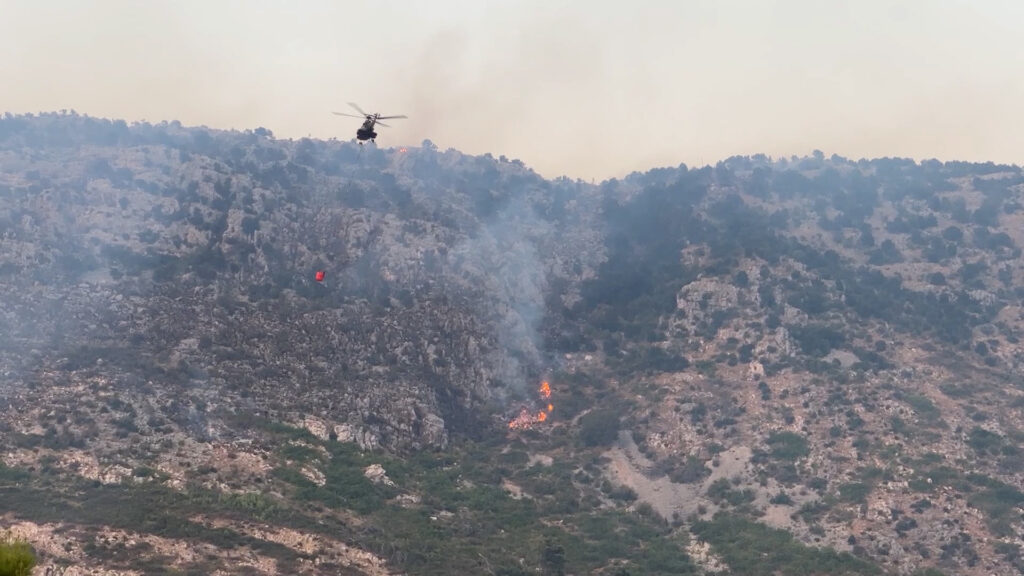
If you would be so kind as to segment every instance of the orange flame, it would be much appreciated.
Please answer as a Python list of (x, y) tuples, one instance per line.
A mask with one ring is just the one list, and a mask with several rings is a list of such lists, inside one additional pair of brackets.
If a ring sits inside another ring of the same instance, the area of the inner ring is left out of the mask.
[[(522, 430), (531, 428), (535, 424), (545, 422), (553, 410), (553, 403), (546, 403), (546, 410), (542, 409), (534, 413), (525, 408), (522, 409), (519, 415), (508, 424), (509, 429), (516, 430)], [(538, 391), (542, 399), (550, 399), (551, 395), (551, 390), (549, 382), (545, 381), (541, 383)]]
[(534, 423), (534, 419), (532, 414), (523, 409), (519, 415), (508, 424), (509, 428), (515, 430), (529, 429)]

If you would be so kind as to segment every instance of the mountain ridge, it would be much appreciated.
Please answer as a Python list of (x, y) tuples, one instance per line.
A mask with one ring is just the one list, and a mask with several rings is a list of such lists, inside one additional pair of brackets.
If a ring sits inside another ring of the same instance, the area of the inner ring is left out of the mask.
[[(224, 131), (101, 120), (66, 113), (0, 118), (3, 332), (5, 463), (17, 490), (91, 480), (105, 499), (122, 485), (156, 499), (197, 490), (224, 500), (206, 526), (269, 520), (280, 529), (309, 530), (307, 515), (349, 524), (333, 555), (344, 545), (362, 546), (397, 571), (442, 574), (442, 564), (401, 535), (419, 513), (443, 519), (450, 539), (467, 525), (507, 526), (521, 537), (500, 553), (498, 535), (454, 544), (447, 561), (496, 563), (517, 553), (522, 571), (696, 573), (727, 565), (736, 573), (758, 573), (723, 533), (754, 534), (811, 561), (820, 545), (847, 552), (829, 573), (904, 573), (935, 568), (967, 574), (1009, 574), (1020, 568), (1022, 396), (1022, 168), (1015, 166), (893, 159), (733, 157), (706, 168), (661, 168), (593, 185), (565, 178), (544, 180), (516, 160), (438, 150), (431, 144), (385, 149), (346, 142), (274, 139), (269, 130)], [(519, 520), (489, 518), (482, 494), (511, 510), (546, 502), (544, 539)], [(517, 433), (506, 426), (522, 409), (542, 408), (535, 389), (546, 378), (552, 382), (551, 419)], [(596, 522), (647, 535), (632, 548), (601, 557)], [(319, 573), (316, 563), (255, 537), (242, 545), (309, 573)], [(109, 553), (78, 555), (83, 564), (130, 568), (130, 562)], [(101, 518), (78, 518), (72, 549), (88, 541)], [(210, 568), (232, 573), (236, 558), (214, 545)], [(641, 542), (665, 548), (665, 564), (640, 559)], [(356, 518), (404, 544), (384, 547), (374, 532), (353, 528)], [(666, 503), (659, 490), (690, 496)], [(200, 566), (179, 556), (167, 566)], [(129, 519), (120, 528), (148, 533)], [(786, 532), (760, 533), (764, 524)]]

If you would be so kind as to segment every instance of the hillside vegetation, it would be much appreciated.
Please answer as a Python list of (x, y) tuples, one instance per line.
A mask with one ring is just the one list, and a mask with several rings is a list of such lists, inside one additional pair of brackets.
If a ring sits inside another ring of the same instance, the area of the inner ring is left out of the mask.
[(395, 149), (337, 141), (281, 140), (264, 128), (241, 132), (104, 120), (63, 112), (0, 118), (0, 403), (0, 511), (13, 536), (31, 543), (39, 568), (145, 574), (918, 574), (1012, 575), (1024, 570), (1024, 347), (1024, 172), (1019, 166), (884, 159), (734, 157), (703, 168), (660, 168), (595, 185), (567, 179), (544, 180), (517, 160), (438, 149), (432, 142)]

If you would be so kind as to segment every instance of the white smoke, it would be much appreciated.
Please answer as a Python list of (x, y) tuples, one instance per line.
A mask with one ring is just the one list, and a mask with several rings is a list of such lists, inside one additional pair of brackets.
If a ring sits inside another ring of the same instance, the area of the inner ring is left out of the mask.
[(498, 380), (516, 390), (522, 390), (526, 383), (535, 379), (543, 361), (538, 329), (544, 313), (547, 284), (544, 265), (537, 249), (537, 239), (550, 232), (550, 224), (537, 217), (525, 200), (517, 199), (510, 202), (492, 218), (482, 224), (476, 234), (460, 243), (449, 252), (449, 262), (460, 281), (472, 283), (472, 287), (482, 292), (485, 309), (481, 311), (483, 317), (494, 320), (498, 347), (492, 355), (493, 372)]

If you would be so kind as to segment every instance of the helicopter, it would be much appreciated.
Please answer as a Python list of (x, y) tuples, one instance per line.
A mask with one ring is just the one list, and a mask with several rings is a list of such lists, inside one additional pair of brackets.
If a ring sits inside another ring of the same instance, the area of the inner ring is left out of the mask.
[(371, 114), (365, 113), (356, 103), (348, 102), (349, 105), (361, 114), (361, 116), (339, 112), (331, 112), (336, 115), (359, 118), (366, 118), (361, 127), (356, 131), (356, 136), (361, 146), (366, 139), (373, 142), (377, 135), (374, 129), (375, 125), (390, 127), (379, 120), (396, 119), (403, 119), (408, 117), (404, 115), (386, 116), (382, 116), (378, 113)]

